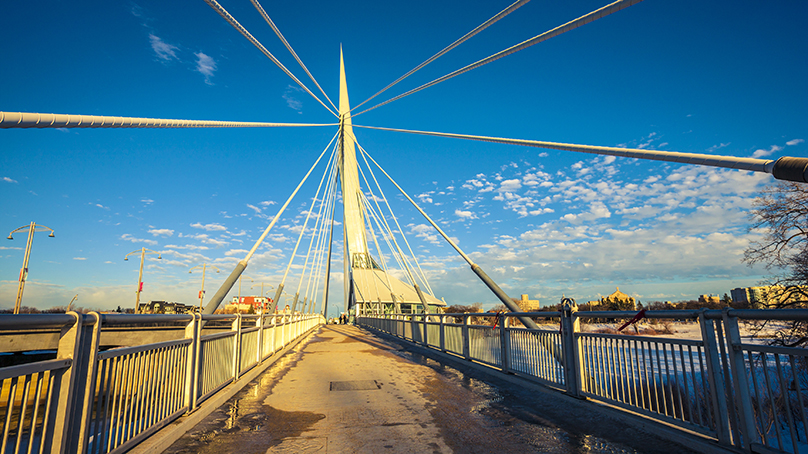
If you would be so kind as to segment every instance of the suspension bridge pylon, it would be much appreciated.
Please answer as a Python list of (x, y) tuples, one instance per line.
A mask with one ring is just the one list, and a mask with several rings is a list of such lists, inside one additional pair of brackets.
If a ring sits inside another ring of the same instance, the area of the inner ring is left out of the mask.
[(338, 153), (339, 172), (343, 203), (344, 271), (344, 292), (346, 309), (356, 314), (367, 312), (422, 312), (434, 312), (434, 308), (447, 305), (443, 301), (422, 291), (416, 282), (410, 285), (392, 276), (373, 259), (368, 249), (366, 226), (366, 213), (362, 202), (363, 194), (360, 186), (356, 150), (342, 49), (340, 49), (340, 83)]

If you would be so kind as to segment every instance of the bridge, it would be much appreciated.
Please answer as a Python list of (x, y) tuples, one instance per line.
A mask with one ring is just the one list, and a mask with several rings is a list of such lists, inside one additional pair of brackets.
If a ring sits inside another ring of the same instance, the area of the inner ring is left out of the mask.
[[(324, 101), (297, 78), (216, 0), (205, 2), (336, 118), (335, 123), (317, 124), (192, 120), (0, 111), (0, 128), (128, 128), (337, 127), (334, 135), (258, 239), (199, 313), (172, 315), (119, 315), (94, 312), (41, 315), (18, 315), (27, 273), (27, 258), (20, 275), (15, 315), (0, 315), (0, 344), (5, 352), (54, 351), (54, 358), (0, 367), (4, 421), (1, 452), (112, 452), (170, 450), (173, 443), (267, 371), (296, 349), (315, 349), (318, 342), (329, 342), (328, 353), (340, 350), (332, 344), (355, 341), (388, 351), (395, 345), (438, 362), (503, 380), (515, 388), (535, 389), (581, 413), (593, 412), (643, 427), (645, 436), (671, 441), (695, 451), (800, 452), (808, 451), (805, 388), (807, 356), (804, 349), (760, 345), (742, 340), (739, 323), (746, 320), (807, 321), (807, 310), (762, 311), (748, 310), (643, 312), (646, 318), (699, 323), (701, 338), (696, 340), (581, 332), (581, 320), (629, 320), (637, 314), (620, 312), (578, 312), (574, 301), (566, 298), (561, 312), (523, 312), (504, 290), (463, 250), (358, 142), (354, 127), (583, 153), (738, 169), (769, 174), (780, 180), (808, 183), (808, 158), (782, 156), (775, 160), (577, 144), (357, 125), (355, 117), (630, 7), (640, 0), (619, 0), (421, 86), (355, 113), (361, 106), (527, 2), (519, 0), (353, 109), (344, 63), (340, 55), (340, 94), (335, 106), (257, 1), (252, 2), (321, 92)], [(335, 354), (318, 368), (306, 357), (297, 368), (310, 370), (300, 397), (309, 391), (327, 405), (368, 412), (363, 421), (377, 441), (392, 432), (403, 450), (466, 451), (472, 447), (444, 431), (449, 422), (435, 422), (422, 398), (397, 382), (417, 370), (399, 363), (407, 372), (377, 369), (376, 378), (352, 376), (345, 368), (353, 356)], [(272, 309), (262, 315), (214, 314), (305, 182), (327, 154), (325, 169), (285, 272), (276, 289), (275, 304), (279, 301), (312, 216), (315, 224), (290, 311)], [(374, 166), (449, 244), (508, 311), (496, 314), (445, 314), (445, 304), (433, 290), (389, 205), (375, 174)], [(326, 429), (313, 420), (264, 447), (292, 450), (361, 451), (357, 434), (330, 435), (340, 411), (317, 407), (309, 397), (298, 410), (325, 416)], [(336, 209), (342, 196), (344, 304), (356, 328), (326, 326)], [(380, 423), (373, 418), (394, 401), (361, 405), (362, 392), (392, 389), (385, 398), (401, 397), (410, 413), (400, 411)], [(366, 452), (395, 448), (395, 443), (365, 448)], [(273, 394), (267, 397), (280, 406), (285, 395)], [(330, 392), (346, 392), (340, 398), (321, 389), (327, 381)], [(271, 418), (292, 417), (279, 410)], [(452, 403), (435, 398), (442, 409)], [(427, 419), (415, 427), (416, 414)], [(578, 427), (576, 433), (587, 435), (587, 428)], [(29, 246), (36, 224), (30, 224)], [(379, 242), (390, 248), (386, 256)], [(313, 429), (311, 438), (300, 435)]]

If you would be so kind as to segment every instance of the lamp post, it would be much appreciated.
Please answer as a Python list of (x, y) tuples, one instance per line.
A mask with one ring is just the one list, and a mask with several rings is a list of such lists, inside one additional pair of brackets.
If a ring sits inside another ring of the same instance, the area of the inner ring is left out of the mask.
[[(200, 314), (203, 309), (204, 292), (204, 288), (206, 269), (206, 265), (204, 262), (203, 265), (192, 267), (189, 271), (189, 275), (194, 269), (201, 268), (202, 270), (202, 280), (201, 289), (199, 293), (200, 306)], [(215, 266), (212, 266), (218, 274), (220, 272), (219, 268)]]
[(143, 284), (142, 280), (144, 261), (146, 254), (158, 254), (158, 259), (161, 259), (161, 254), (155, 251), (143, 247), (140, 251), (135, 251), (131, 252), (125, 256), (124, 261), (128, 261), (128, 257), (133, 254), (140, 252), (141, 256), (140, 267), (139, 271), (138, 286), (136, 292), (136, 303), (134, 309), (134, 313), (138, 313), (140, 297), (142, 290)]
[(23, 226), (12, 231), (6, 239), (13, 240), (12, 234), (27, 229), (28, 229), (28, 234), (26, 247), (24, 255), (24, 261), (22, 269), (20, 271), (18, 287), (14, 310), (13, 314), (18, 314), (20, 310), (24, 287), (28, 272), (28, 266), (30, 254), (34, 233), (38, 231), (48, 231), (52, 232), (48, 236), (52, 238), (55, 236), (53, 229), (48, 227), (31, 222), (28, 226)]
[[(264, 282), (262, 282), (260, 283), (261, 289), (261, 296), (262, 298), (265, 297), (264, 290)], [(275, 286), (269, 285), (268, 284), (269, 289), (273, 289), (274, 287)], [(265, 306), (265, 310), (268, 309), (268, 306), (264, 303), (266, 307)], [(259, 284), (257, 284), (250, 287), (251, 289), (257, 285)]]
[(66, 311), (67, 312), (69, 312), (72, 304), (76, 299), (77, 301), (78, 294), (76, 294), (71, 300), (67, 306)]
[(335, 303), (330, 304), (333, 305), (337, 310), (337, 314), (339, 315), (340, 313), (338, 305)]
[(244, 276), (243, 274), (239, 276), (239, 280), (238, 299), (238, 303), (240, 303), (241, 287), (241, 282), (242, 278), (246, 278), (245, 277), (251, 281), (249, 282), (254, 282), (253, 279), (247, 276)]

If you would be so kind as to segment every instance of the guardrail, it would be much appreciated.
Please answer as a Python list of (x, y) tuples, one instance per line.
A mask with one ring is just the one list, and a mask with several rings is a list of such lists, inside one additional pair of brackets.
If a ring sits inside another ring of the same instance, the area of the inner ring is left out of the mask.
[[(184, 414), (193, 411), (202, 402), (311, 329), (325, 322), (321, 316), (280, 314), (271, 316), (213, 315), (126, 315), (70, 312), (56, 315), (0, 315), (0, 332), (30, 328), (56, 328), (61, 330), (56, 359), (0, 368), (0, 412), (3, 416), (1, 453), (45, 453), (49, 452), (114, 453), (124, 452)], [(100, 332), (105, 327), (118, 327), (122, 325), (152, 326), (178, 323), (185, 325), (185, 338), (136, 346), (99, 351)], [(218, 327), (224, 331), (202, 335), (202, 325)]]
[[(628, 320), (635, 316), (635, 312), (577, 312), (567, 309), (561, 312), (444, 314), (440, 315), (412, 314), (366, 315), (358, 317), (358, 323), (420, 345), (529, 379), (579, 398), (595, 400), (715, 439), (720, 444), (753, 452), (808, 453), (808, 349), (769, 346), (741, 341), (739, 320), (775, 320), (808, 322), (808, 309), (780, 310), (756, 310), (646, 311), (645, 317), (651, 319), (675, 319), (699, 324), (701, 340), (636, 335), (584, 333), (579, 329), (581, 320)], [(548, 328), (535, 330), (511, 326), (511, 319), (518, 315), (531, 317)], [(471, 324), (472, 319), (490, 322), (486, 324)]]

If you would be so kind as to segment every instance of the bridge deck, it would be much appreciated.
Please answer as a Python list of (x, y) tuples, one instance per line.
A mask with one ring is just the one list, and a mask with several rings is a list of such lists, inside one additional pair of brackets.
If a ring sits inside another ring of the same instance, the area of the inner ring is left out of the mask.
[(354, 326), (328, 325), (300, 344), (222, 407), (211, 414), (170, 447), (166, 452), (239, 453), (269, 452), (286, 453), (401, 453), (424, 452), (440, 453), (537, 452), (595, 452), (624, 453), (692, 452), (632, 426), (607, 418), (558, 393), (518, 387), (508, 382), (461, 365), (445, 365)]

